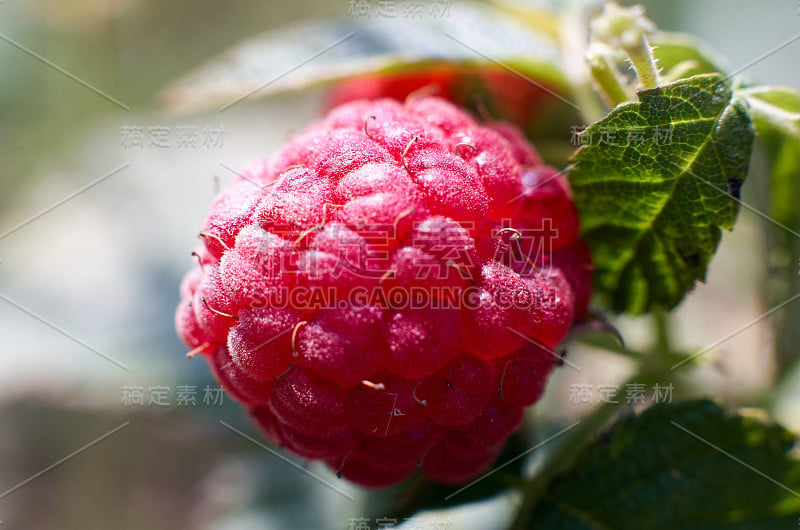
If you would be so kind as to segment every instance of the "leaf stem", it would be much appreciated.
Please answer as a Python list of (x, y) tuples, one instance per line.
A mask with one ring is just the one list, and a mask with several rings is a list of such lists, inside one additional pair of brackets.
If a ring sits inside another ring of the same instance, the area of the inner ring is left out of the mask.
[(661, 308), (654, 308), (652, 314), (655, 337), (655, 343), (653, 349), (655, 353), (663, 358), (670, 356), (672, 350), (669, 314)]
[(636, 45), (630, 47), (626, 47), (625, 50), (629, 57), (630, 61), (637, 73), (641, 86), (642, 90), (647, 90), (657, 88), (660, 82), (658, 69), (656, 65), (652, 49), (645, 35), (642, 33), (640, 42)]
[(627, 91), (623, 85), (616, 70), (611, 64), (609, 57), (611, 50), (599, 43), (593, 43), (587, 51), (586, 57), (590, 67), (591, 75), (604, 100), (609, 107), (613, 108), (622, 103), (631, 99)]
[(659, 86), (659, 74), (652, 48), (648, 42), (647, 35), (656, 29), (654, 23), (646, 18), (643, 6), (623, 7), (613, 1), (604, 6), (603, 13), (591, 22), (593, 43), (604, 43), (613, 50), (624, 51), (636, 71), (643, 90), (653, 89)]

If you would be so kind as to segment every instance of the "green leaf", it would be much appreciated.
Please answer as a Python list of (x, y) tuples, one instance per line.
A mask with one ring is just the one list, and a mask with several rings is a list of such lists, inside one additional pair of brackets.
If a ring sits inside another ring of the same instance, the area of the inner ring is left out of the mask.
[(717, 403), (701, 400), (672, 404), (658, 404), (633, 417), (622, 418), (578, 458), (570, 473), (552, 483), (533, 514), (529, 527), (559, 530), (598, 530), (628, 528), (646, 528), (650, 530), (796, 529), (800, 510), (800, 462), (791, 456), (797, 438), (784, 428), (767, 422), (752, 414), (727, 414)]
[(797, 226), (800, 219), (797, 204), (800, 197), (800, 92), (794, 89), (781, 87), (756, 87), (738, 91), (737, 95), (745, 99), (749, 107), (749, 111), (760, 140), (769, 153), (772, 165), (770, 188), (772, 192), (770, 214), (781, 223)]
[(462, 67), (476, 67), (494, 63), (509, 68), (557, 93), (568, 93), (568, 85), (561, 70), (558, 44), (552, 34), (539, 33), (498, 9), (483, 5), (459, 2), (452, 5), (447, 15), (420, 19), (403, 17), (391, 18), (374, 16), (364, 19), (308, 23), (258, 36), (244, 42), (167, 87), (160, 99), (166, 107), (177, 112), (199, 111), (217, 107), (223, 109), (245, 98), (250, 101), (270, 95), (306, 89), (363, 74), (395, 72), (442, 64), (456, 64)]
[[(797, 124), (800, 120), (800, 93), (797, 89), (786, 87), (761, 86), (743, 89), (737, 92), (754, 104), (754, 111), (768, 119), (779, 127), (785, 127), (792, 135), (800, 137), (800, 129)], [(759, 102), (763, 102), (764, 106), (755, 106)]]
[(639, 314), (655, 307), (674, 308), (698, 280), (702, 280), (721, 237), (720, 228), (732, 229), (738, 210), (739, 188), (747, 173), (754, 133), (744, 104), (734, 96), (726, 79), (717, 73), (697, 76), (639, 93), (639, 101), (620, 105), (603, 119), (589, 126), (580, 137), (585, 144), (573, 156), (570, 180), (581, 217), (584, 237), (592, 251), (595, 268), (595, 287), (597, 295), (615, 310)]
[(666, 76), (676, 68), (681, 71), (681, 77), (687, 77), (701, 74), (721, 72), (725, 71), (723, 58), (721, 58), (702, 41), (693, 36), (684, 33), (662, 32), (656, 32), (650, 39), (650, 44), (654, 47), (653, 53), (658, 65)]

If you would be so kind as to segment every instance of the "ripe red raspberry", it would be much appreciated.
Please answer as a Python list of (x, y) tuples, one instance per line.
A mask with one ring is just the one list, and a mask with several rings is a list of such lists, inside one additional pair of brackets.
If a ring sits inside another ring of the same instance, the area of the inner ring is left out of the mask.
[(545, 114), (539, 110), (553, 105), (552, 88), (531, 84), (527, 79), (500, 67), (492, 65), (479, 68), (448, 65), (432, 67), (417, 71), (361, 76), (341, 82), (330, 91), (327, 97), (327, 108), (331, 109), (348, 102), (365, 99), (391, 98), (403, 102), (409, 95), (425, 93), (445, 99), (461, 107), (488, 111), (491, 115), (524, 128), (535, 122), (537, 117)]
[(522, 420), (524, 408), (540, 398), (557, 357), (552, 350), (586, 309), (592, 267), (583, 243), (577, 239), (577, 217), (565, 179), (543, 164), (518, 130), (505, 124), (481, 124), (472, 116), (439, 98), (419, 98), (402, 104), (388, 99), (354, 102), (337, 108), (270, 158), (245, 169), (246, 176), (214, 199), (201, 235), (205, 246), (196, 252), (200, 263), (184, 280), (175, 321), (180, 335), (195, 354), (205, 355), (221, 385), (250, 411), (268, 439), (305, 458), (324, 460), (343, 477), (367, 486), (382, 486), (401, 481), (419, 468), (435, 480), (452, 483), (468, 480), (487, 468)]

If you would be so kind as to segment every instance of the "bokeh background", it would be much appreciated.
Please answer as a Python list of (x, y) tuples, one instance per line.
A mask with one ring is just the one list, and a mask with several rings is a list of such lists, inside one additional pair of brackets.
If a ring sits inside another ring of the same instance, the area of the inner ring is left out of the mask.
[[(289, 134), (311, 121), (321, 107), (322, 91), (239, 104), (225, 112), (175, 116), (158, 110), (157, 93), (169, 82), (247, 37), (302, 20), (348, 17), (349, 2), (339, 0), (278, 2), (193, 0), (1, 0), (0, 5), (0, 351), (0, 529), (115, 529), (172, 528), (219, 530), (310, 528), (345, 528), (369, 510), (374, 499), (342, 481), (336, 483), (353, 501), (330, 489), (221, 423), (261, 440), (234, 402), (213, 392), (215, 386), (202, 359), (189, 360), (172, 327), (180, 277), (193, 263), (189, 253), (214, 190), (233, 179), (230, 169), (274, 150)], [(771, 306), (764, 294), (768, 272), (763, 217), (745, 208), (734, 233), (726, 234), (707, 280), (677, 309), (672, 322), (676, 344), (690, 352), (715, 344), (706, 361), (676, 388), (676, 395), (716, 395), (729, 403), (765, 407), (782, 422), (800, 430), (800, 377), (774, 363), (772, 317), (758, 320)], [(794, 0), (662, 0), (643, 2), (659, 27), (701, 35), (736, 70), (800, 33), (800, 5)], [(551, 381), (546, 399), (530, 413), (533, 422), (562, 422), (587, 413), (592, 403), (576, 404), (569, 394), (576, 384), (610, 384), (622, 381), (630, 367), (613, 355), (572, 344), (569, 353), (586, 367), (580, 374), (561, 372)], [(425, 513), (426, 521), (450, 528), (502, 528), (515, 504), (511, 496), (445, 513)], [(746, 77), (766, 83), (800, 87), (800, 40), (748, 67)], [(616, 320), (629, 345), (645, 347), (652, 329), (642, 319)], [(744, 188), (744, 200), (757, 206), (766, 192), (751, 181)], [(159, 128), (161, 145), (150, 145), (150, 128)], [(312, 465), (312, 471), (335, 483), (334, 475)], [(141, 147), (136, 140), (137, 130), (146, 136)]]

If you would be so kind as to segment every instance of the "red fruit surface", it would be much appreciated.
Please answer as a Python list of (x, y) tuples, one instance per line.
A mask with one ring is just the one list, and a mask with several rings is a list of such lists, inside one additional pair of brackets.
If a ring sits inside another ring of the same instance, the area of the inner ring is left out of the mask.
[(556, 352), (547, 347), (526, 341), (521, 348), (509, 356), (496, 361), (496, 370), (498, 382), (498, 390), (497, 394), (500, 404), (525, 407), (533, 404), (542, 396), (548, 376), (558, 361)]
[[(543, 85), (530, 83), (527, 79), (500, 67), (492, 65), (479, 68), (467, 67), (463, 68), (448, 66), (436, 66), (411, 72), (363, 76), (347, 80), (334, 87), (327, 96), (326, 107), (332, 109), (349, 102), (368, 99), (390, 98), (399, 101), (427, 95), (437, 96), (464, 108), (487, 111), (493, 116), (523, 128), (537, 118), (537, 112), (553, 102), (553, 90)], [(435, 115), (431, 121), (438, 124), (439, 115)]]
[(477, 359), (467, 354), (462, 354), (445, 367), (420, 381), (414, 395), (424, 407), (428, 417), (439, 425), (446, 426), (455, 426), (468, 424), (474, 420), (488, 403), (491, 397), (493, 380), (493, 366), (488, 362)]
[(487, 470), (499, 453), (501, 446), (497, 444), (488, 446), (483, 443), (470, 443), (456, 435), (432, 446), (422, 461), (422, 469), (431, 479), (447, 484), (459, 484), (474, 478)]
[(566, 180), (558, 171), (546, 166), (528, 168), (522, 175), (523, 193), (518, 199), (520, 206), (519, 220), (521, 225), (536, 237), (524, 238), (527, 241), (545, 240), (541, 250), (547, 252), (567, 246), (577, 239), (579, 225), (578, 214), (571, 197)]
[(405, 101), (409, 95), (419, 90), (452, 101), (457, 97), (457, 85), (460, 75), (458, 70), (447, 67), (429, 69), (424, 72), (415, 72), (403, 73), (391, 76), (365, 76), (342, 83), (335, 87), (328, 96), (326, 105), (331, 109), (352, 101), (365, 99), (370, 100), (382, 98), (389, 98), (399, 101)]
[(466, 307), (464, 328), (465, 340), (465, 348), (479, 356), (490, 359), (505, 356), (520, 346), (524, 339), (534, 331), (534, 314), (539, 308), (534, 306), (531, 290), (523, 278), (505, 265), (492, 261), (483, 266), (481, 281), (481, 287), (477, 292), (475, 307)]
[[(178, 333), (193, 353), (205, 356), (221, 386), (248, 409), (268, 440), (303, 458), (324, 461), (342, 477), (365, 486), (380, 487), (404, 480), (420, 467), (430, 478), (447, 483), (462, 483), (488, 468), (506, 439), (521, 423), (524, 408), (540, 398), (557, 357), (553, 350), (586, 309), (592, 272), (588, 250), (577, 237), (577, 219), (565, 179), (543, 164), (534, 149), (511, 124), (487, 123), (439, 98), (415, 97), (404, 103), (387, 99), (354, 102), (336, 108), (269, 158), (250, 163), (234, 186), (221, 192), (209, 210), (195, 267), (180, 285), (181, 300), (175, 318)], [(559, 231), (548, 252), (526, 255), (525, 249), (540, 248), (544, 235), (530, 231), (546, 219)]]
[(367, 435), (388, 437), (406, 432), (412, 427), (425, 420), (425, 409), (414, 396), (416, 382), (387, 373), (375, 374), (373, 380), (380, 383), (367, 385), (358, 385), (349, 391), (347, 409), (349, 423), (357, 430)]
[(576, 305), (571, 286), (565, 274), (559, 269), (553, 267), (524, 273), (523, 279), (527, 285), (532, 296), (531, 302), (532, 312), (532, 331), (529, 335), (531, 338), (548, 347), (553, 347), (565, 338), (572, 324)]

